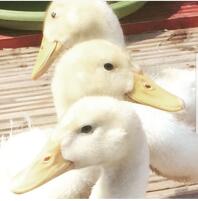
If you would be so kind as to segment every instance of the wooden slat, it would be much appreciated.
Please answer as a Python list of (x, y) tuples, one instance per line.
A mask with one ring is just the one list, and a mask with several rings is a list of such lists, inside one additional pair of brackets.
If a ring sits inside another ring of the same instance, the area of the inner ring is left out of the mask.
[(0, 45), (0, 49), (5, 48), (13, 48), (22, 47), (35, 46), (39, 46), (41, 41), (42, 35), (40, 34), (29, 34), (31, 35), (13, 36), (15, 37), (11, 36), (1, 36), (0, 38), (2, 38)]

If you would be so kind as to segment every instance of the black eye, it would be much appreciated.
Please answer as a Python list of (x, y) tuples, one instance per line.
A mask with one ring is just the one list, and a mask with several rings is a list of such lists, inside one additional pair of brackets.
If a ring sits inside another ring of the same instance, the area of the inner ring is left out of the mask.
[(51, 15), (52, 18), (55, 18), (56, 17), (56, 13), (54, 12), (52, 12)]
[(105, 63), (104, 66), (105, 69), (109, 71), (114, 69), (114, 68), (113, 64), (109, 63)]
[(90, 133), (92, 130), (92, 126), (88, 125), (84, 126), (81, 128), (81, 133)]

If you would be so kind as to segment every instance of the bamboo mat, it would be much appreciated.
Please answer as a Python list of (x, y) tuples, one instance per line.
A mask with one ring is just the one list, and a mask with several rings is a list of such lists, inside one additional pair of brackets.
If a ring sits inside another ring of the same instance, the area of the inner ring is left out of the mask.
[[(30, 79), (32, 67), (34, 65), (36, 56), (38, 52), (38, 47), (31, 47), (27, 48), (9, 49), (0, 50), (0, 136), (4, 135), (5, 136), (9, 135), (11, 126), (14, 134), (16, 134), (23, 130), (27, 129), (30, 122), (33, 127), (40, 127), (45, 128), (54, 125), (56, 121), (55, 112), (53, 105), (51, 92), (50, 91), (50, 82), (53, 69), (40, 79), (34, 82)], [(143, 67), (147, 71), (152, 68), (165, 68), (169, 67), (184, 68), (190, 68), (195, 69), (195, 55), (198, 50), (198, 28), (187, 29), (168, 31), (167, 30), (144, 34), (132, 35), (127, 38), (127, 45), (135, 61)], [(155, 174), (151, 173), (147, 194), (147, 198), (166, 198), (170, 197), (175, 198), (198, 198), (198, 185), (194, 184), (187, 185), (169, 180), (163, 177), (156, 176)]]

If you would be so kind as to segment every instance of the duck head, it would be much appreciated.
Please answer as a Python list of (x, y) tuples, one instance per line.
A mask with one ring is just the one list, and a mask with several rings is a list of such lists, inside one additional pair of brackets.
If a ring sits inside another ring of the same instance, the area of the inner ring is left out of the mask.
[(43, 33), (43, 37), (36, 63), (33, 69), (32, 75), (32, 79), (36, 79), (46, 72), (47, 70), (62, 51), (71, 48), (75, 44), (79, 42), (91, 39), (98, 38), (104, 38), (119, 44), (120, 45), (124, 45), (124, 40), (122, 31), (117, 18), (111, 9), (105, 1), (97, 0), (83, 0), (85, 1), (77, 0), (70, 1), (66, 0), (60, 0), (58, 1), (53, 1), (50, 5), (46, 13), (44, 24)]
[(55, 104), (58, 116), (61, 117), (62, 113), (67, 109), (69, 101), (73, 102), (78, 100), (78, 99), (88, 95), (95, 96), (101, 96), (103, 95), (115, 97), (119, 99), (126, 100), (143, 104), (167, 111), (178, 111), (183, 109), (183, 101), (179, 98), (171, 94), (159, 86), (146, 75), (141, 72), (134, 71), (133, 63), (127, 51), (114, 44), (104, 40), (91, 40), (89, 41), (83, 42), (76, 45), (60, 58), (56, 65), (54, 76), (52, 83), (52, 90)]

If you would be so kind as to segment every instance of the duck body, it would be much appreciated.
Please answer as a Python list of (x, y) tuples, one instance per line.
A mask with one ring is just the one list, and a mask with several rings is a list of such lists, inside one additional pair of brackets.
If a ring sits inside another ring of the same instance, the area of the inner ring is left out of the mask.
[(177, 181), (188, 182), (197, 182), (198, 178), (197, 169), (198, 168), (197, 157), (198, 151), (197, 146), (198, 142), (198, 138), (193, 127), (182, 122), (178, 121), (177, 117), (169, 113), (152, 108), (148, 108), (147, 106), (136, 105), (136, 111), (141, 120), (143, 128), (146, 134), (149, 146), (150, 152), (150, 163), (151, 167), (156, 173), (166, 177)]

